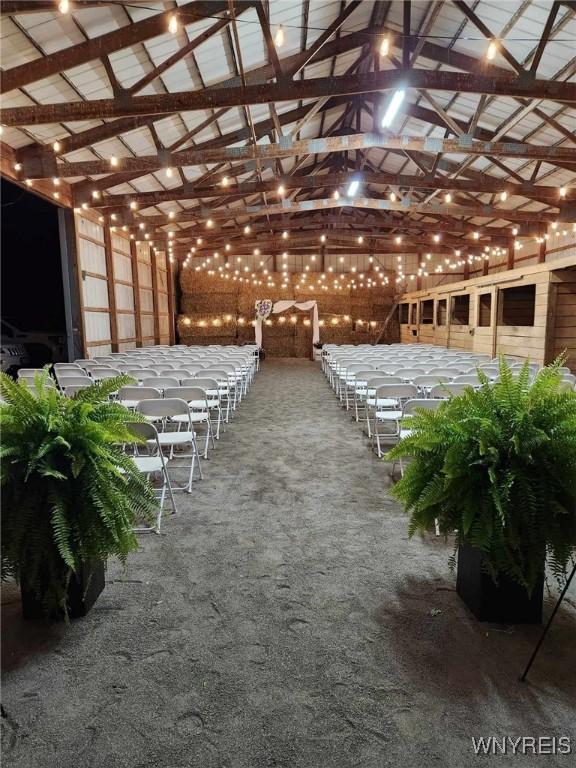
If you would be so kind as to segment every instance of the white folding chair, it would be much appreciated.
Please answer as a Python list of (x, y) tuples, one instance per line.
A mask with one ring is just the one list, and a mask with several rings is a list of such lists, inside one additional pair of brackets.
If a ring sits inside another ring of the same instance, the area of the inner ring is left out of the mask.
[(153, 455), (142, 456), (137, 453), (139, 443), (133, 443), (134, 455), (131, 457), (139, 471), (150, 480), (152, 476), (160, 475), (162, 479), (162, 485), (159, 491), (159, 507), (155, 528), (143, 527), (136, 527), (134, 531), (143, 533), (152, 532), (160, 533), (161, 524), (166, 492), (168, 492), (172, 508), (172, 515), (177, 512), (173, 491), (167, 467), (168, 462), (161, 447), (157, 430), (152, 423), (131, 422), (127, 426), (130, 432), (140, 441), (144, 441), (148, 449)]
[[(190, 466), (187, 485), (173, 488), (176, 490), (182, 490), (191, 493), (196, 463), (198, 464), (200, 479), (203, 477), (199, 454), (191, 414), (190, 408), (185, 400), (180, 398), (141, 400), (137, 406), (137, 410), (149, 419), (161, 419), (164, 427), (163, 431), (158, 433), (158, 442), (162, 451), (169, 448), (169, 458), (171, 462), (174, 458), (176, 449), (191, 445), (191, 454), (179, 454), (179, 458), (184, 459), (190, 458)], [(186, 416), (184, 422), (174, 417)], [(186, 428), (183, 430), (179, 430), (183, 423)]]

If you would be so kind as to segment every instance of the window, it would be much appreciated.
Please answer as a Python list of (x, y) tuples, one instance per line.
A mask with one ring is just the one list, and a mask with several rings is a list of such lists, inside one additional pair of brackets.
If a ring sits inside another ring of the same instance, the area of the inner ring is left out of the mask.
[(436, 313), (436, 325), (441, 326), (446, 326), (447, 310), (447, 299), (437, 300)]
[(434, 303), (432, 299), (428, 300), (420, 302), (420, 322), (423, 324), (433, 324), (434, 307)]
[(479, 307), (478, 312), (478, 327), (489, 327), (491, 324), (492, 293), (485, 293), (478, 296)]
[(417, 324), (418, 320), (417, 319), (417, 305), (418, 304), (414, 303), (410, 305), (410, 324)]
[(400, 324), (408, 324), (409, 310), (409, 306), (407, 303), (399, 304), (399, 320)]
[(528, 285), (526, 286), (512, 287), (501, 290), (499, 306), (500, 312), (499, 325), (520, 326), (534, 326), (535, 309), (536, 289), (536, 285)]
[(470, 296), (467, 294), (452, 297), (452, 303), (451, 324), (456, 325), (469, 325)]

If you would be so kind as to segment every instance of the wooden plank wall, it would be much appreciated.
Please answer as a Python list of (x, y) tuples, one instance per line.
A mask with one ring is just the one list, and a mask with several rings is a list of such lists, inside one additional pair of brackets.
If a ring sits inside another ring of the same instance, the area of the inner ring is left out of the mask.
[(553, 359), (563, 352), (567, 355), (567, 364), (573, 372), (576, 371), (576, 267), (564, 269), (553, 273), (553, 284), (555, 308), (554, 317), (554, 330), (549, 358)]
[(113, 351), (124, 351), (135, 347), (174, 343), (174, 297), (170, 263), (163, 252), (153, 253), (148, 243), (132, 241), (127, 233), (116, 227), (109, 227), (100, 221), (95, 213), (77, 208), (75, 218), (80, 297), (82, 313), (84, 353), (88, 357), (105, 355)]
[[(499, 273), (428, 290), (405, 294), (400, 301), (409, 305), (408, 322), (401, 324), (401, 341), (408, 343), (429, 343), (490, 355), (504, 354), (545, 364), (566, 348), (569, 354), (569, 364), (574, 371), (576, 367), (576, 257), (568, 257), (563, 260)], [(468, 323), (456, 323), (453, 313), (456, 296), (469, 296)], [(422, 323), (422, 303), (427, 300), (434, 300), (434, 324)], [(509, 324), (516, 313), (520, 321), (528, 319), (533, 305), (533, 324)], [(440, 324), (439, 303), (445, 301), (447, 308), (446, 324)], [(506, 292), (511, 288), (528, 287), (528, 291)], [(530, 301), (533, 286), (534, 301)]]

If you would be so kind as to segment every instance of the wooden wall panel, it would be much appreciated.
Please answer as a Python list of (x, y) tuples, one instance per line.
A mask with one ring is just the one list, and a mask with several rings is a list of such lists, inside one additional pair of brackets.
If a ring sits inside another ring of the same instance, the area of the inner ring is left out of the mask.
[[(432, 298), (437, 306), (440, 301), (446, 301), (448, 306), (448, 326), (438, 326), (438, 312), (432, 328), (407, 322), (401, 324), (401, 341), (429, 343), (490, 355), (505, 354), (520, 359), (529, 359), (540, 364), (548, 362), (566, 348), (569, 358), (569, 365), (576, 368), (576, 255), (561, 259), (489, 275), (424, 291), (405, 294), (400, 300), (411, 305)], [(457, 295), (470, 295), (469, 325), (451, 323), (453, 301)], [(479, 326), (479, 297), (487, 293), (491, 294), (490, 326)], [(532, 323), (524, 325), (509, 324), (514, 317), (515, 309), (523, 320), (533, 319)], [(519, 296), (516, 292), (505, 294), (509, 288), (534, 287), (524, 296)], [(509, 310), (505, 319), (502, 310), (505, 296)], [(533, 301), (527, 302), (527, 294), (533, 294)], [(534, 311), (527, 312), (527, 305)]]

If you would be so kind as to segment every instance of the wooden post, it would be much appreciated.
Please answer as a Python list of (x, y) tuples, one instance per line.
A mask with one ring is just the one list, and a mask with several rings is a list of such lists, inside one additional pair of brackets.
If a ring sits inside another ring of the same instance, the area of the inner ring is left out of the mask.
[(546, 238), (545, 240), (542, 236), (540, 246), (539, 245), (538, 263), (543, 263), (546, 261), (547, 243)]
[(156, 253), (151, 247), (150, 251), (151, 263), (152, 289), (154, 318), (154, 332), (155, 344), (160, 344), (160, 338), (159, 314), (158, 295), (157, 266)]
[(113, 352), (118, 352), (117, 316), (115, 290), (113, 260), (111, 234), (110, 228), (107, 224), (103, 226), (107, 280), (107, 284), (109, 307), (110, 333), (111, 337), (111, 348)]
[(515, 241), (514, 238), (508, 238), (507, 249), (507, 269), (513, 269), (515, 260), (514, 257), (515, 256), (514, 249), (514, 245)]
[(138, 261), (137, 246), (135, 240), (130, 240), (130, 249), (132, 268), (135, 318), (136, 342), (136, 347), (142, 347), (142, 342), (141, 306), (140, 299), (140, 289), (138, 269)]
[(169, 327), (169, 339), (170, 345), (174, 345), (176, 342), (175, 315), (174, 288), (173, 272), (172, 261), (170, 257), (167, 257), (166, 264), (167, 285), (168, 299)]

